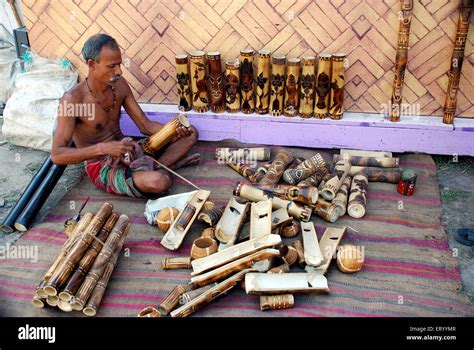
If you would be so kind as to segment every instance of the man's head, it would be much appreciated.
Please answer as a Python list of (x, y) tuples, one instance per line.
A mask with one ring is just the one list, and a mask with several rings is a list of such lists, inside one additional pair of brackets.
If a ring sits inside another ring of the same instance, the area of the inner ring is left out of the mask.
[(89, 76), (92, 76), (96, 80), (106, 83), (113, 83), (117, 81), (122, 74), (120, 66), (122, 62), (120, 49), (115, 39), (106, 34), (97, 34), (90, 37), (85, 43), (81, 52), (89, 68)]

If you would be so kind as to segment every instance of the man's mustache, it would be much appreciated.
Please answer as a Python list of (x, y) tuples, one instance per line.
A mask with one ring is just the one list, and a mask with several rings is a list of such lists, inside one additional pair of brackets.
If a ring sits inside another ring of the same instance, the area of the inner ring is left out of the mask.
[(119, 80), (121, 77), (120, 75), (116, 75), (118, 76), (113, 76), (110, 80), (111, 82), (115, 82)]

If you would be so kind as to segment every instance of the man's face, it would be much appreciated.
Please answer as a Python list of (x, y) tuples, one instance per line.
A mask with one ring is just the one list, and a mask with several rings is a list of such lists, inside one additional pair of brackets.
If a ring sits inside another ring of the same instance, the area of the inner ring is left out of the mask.
[(109, 84), (113, 84), (122, 76), (122, 71), (120, 67), (122, 62), (121, 54), (120, 50), (104, 46), (101, 50), (99, 56), (98, 62), (93, 60), (89, 60), (89, 66), (91, 75), (97, 80), (103, 83)]

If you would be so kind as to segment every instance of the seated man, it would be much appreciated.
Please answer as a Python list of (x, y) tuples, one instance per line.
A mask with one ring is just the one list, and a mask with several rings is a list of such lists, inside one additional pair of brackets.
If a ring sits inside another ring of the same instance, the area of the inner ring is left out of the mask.
[[(73, 164), (86, 161), (86, 172), (96, 186), (107, 192), (137, 197), (141, 197), (147, 194), (155, 195), (168, 190), (171, 185), (170, 174), (163, 170), (157, 171), (159, 167), (153, 159), (143, 154), (141, 147), (130, 138), (125, 138), (121, 132), (119, 122), (121, 105), (127, 112), (143, 134), (151, 135), (159, 131), (163, 125), (149, 120), (136, 101), (127, 82), (122, 76), (122, 71), (120, 67), (122, 63), (121, 53), (116, 40), (106, 34), (97, 34), (87, 40), (82, 50), (82, 54), (89, 68), (88, 77), (76, 85), (62, 97), (58, 111), (57, 127), (54, 134), (51, 156), (54, 164)], [(160, 150), (158, 161), (164, 165), (174, 169), (199, 162), (199, 154), (188, 157), (184, 157), (197, 141), (197, 130), (192, 127), (179, 127), (177, 131), (178, 136), (169, 143), (166, 148)], [(76, 148), (67, 147), (72, 139)], [(71, 116), (71, 107), (74, 112)]]

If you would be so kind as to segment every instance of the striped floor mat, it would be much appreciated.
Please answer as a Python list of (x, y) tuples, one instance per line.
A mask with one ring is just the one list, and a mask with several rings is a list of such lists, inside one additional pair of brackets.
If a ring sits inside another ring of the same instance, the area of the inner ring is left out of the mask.
[[(283, 310), (260, 312), (258, 297), (249, 295), (237, 288), (198, 311), (194, 316), (249, 316), (253, 317), (320, 316), (378, 317), (397, 316), (423, 316), (427, 317), (474, 316), (474, 308), (462, 292), (459, 265), (449, 246), (440, 221), (442, 211), (435, 165), (431, 157), (426, 155), (400, 155), (400, 167), (414, 169), (418, 174), (416, 193), (411, 197), (402, 197), (396, 191), (396, 184), (369, 183), (368, 214), (359, 220), (344, 216), (331, 226), (338, 227), (349, 226), (342, 243), (352, 243), (363, 247), (366, 259), (364, 269), (356, 274), (342, 274), (333, 263), (326, 274), (331, 293), (325, 295), (295, 295), (295, 308)], [(0, 259), (0, 316), (82, 316), (80, 312), (65, 313), (53, 308), (37, 309), (30, 303), (36, 286), (57, 255), (66, 237), (61, 231), (64, 220), (75, 212), (70, 209), (72, 200), (79, 204), (87, 195), (92, 196), (85, 211), (95, 211), (105, 201), (112, 202), (116, 212), (129, 214), (133, 224), (125, 246), (128, 254), (120, 256), (97, 316), (134, 316), (144, 307), (157, 304), (178, 284), (186, 284), (190, 277), (190, 270), (163, 271), (159, 262), (166, 256), (189, 256), (192, 241), (198, 237), (205, 225), (196, 223), (177, 252), (170, 252), (159, 244), (163, 234), (147, 224), (143, 215), (145, 200), (110, 195), (99, 191), (86, 178), (66, 195), (44, 222), (36, 225), (20, 238), (12, 249), (38, 249), (38, 261), (10, 258)], [(200, 142), (194, 149), (203, 156), (200, 166), (179, 170), (201, 188), (212, 190), (211, 199), (220, 204), (226, 204), (237, 181), (242, 181), (241, 177), (226, 166), (218, 164), (213, 155), (216, 147), (231, 147), (239, 144), (225, 141), (220, 143)], [(296, 156), (305, 158), (315, 154), (315, 149), (289, 148)], [(181, 180), (175, 179), (172, 194), (193, 190)], [(328, 224), (315, 216), (313, 220), (320, 238)], [(331, 161), (333, 151), (320, 150), (327, 162)]]

